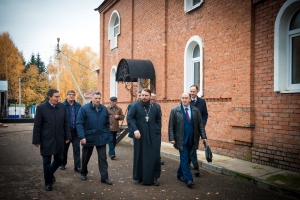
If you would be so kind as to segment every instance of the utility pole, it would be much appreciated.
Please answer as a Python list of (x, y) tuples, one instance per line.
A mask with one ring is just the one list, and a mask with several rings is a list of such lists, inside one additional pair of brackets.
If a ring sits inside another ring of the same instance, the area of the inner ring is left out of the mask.
[(86, 104), (86, 101), (83, 94), (82, 93), (79, 86), (76, 81), (70, 69), (70, 68), (62, 55), (61, 56), (63, 61), (69, 72), (71, 76), (71, 77), (75, 84), (77, 89), (83, 100), (84, 104)]
[(57, 46), (57, 50), (56, 48), (57, 53), (57, 57), (56, 57), (58, 62), (57, 69), (57, 89), (59, 92), (60, 88), (60, 69), (59, 71), (60, 66), (58, 65), (60, 65), (59, 58), (60, 49), (59, 48), (59, 44), (60, 38), (57, 38), (57, 43), (58, 41)]

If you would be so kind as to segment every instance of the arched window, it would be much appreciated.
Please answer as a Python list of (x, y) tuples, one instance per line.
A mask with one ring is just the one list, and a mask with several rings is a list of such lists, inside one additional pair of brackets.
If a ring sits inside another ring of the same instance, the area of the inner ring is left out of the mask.
[(116, 75), (117, 67), (115, 66), (113, 66), (110, 73), (110, 97), (115, 96), (117, 97), (118, 93), (118, 83), (116, 81)]
[(201, 38), (198, 36), (194, 36), (189, 39), (189, 40), (186, 45), (185, 49), (184, 62), (184, 91), (189, 91), (189, 89), (191, 85), (197, 85), (199, 89), (198, 97), (199, 96), (203, 96), (203, 46)]
[(120, 33), (120, 16), (118, 12), (119, 11), (114, 10), (111, 15), (108, 27), (108, 38), (110, 42), (110, 48), (111, 50), (117, 47), (117, 38)]
[(278, 14), (275, 22), (274, 39), (274, 91), (285, 93), (293, 93), (300, 92), (300, 27), (300, 1), (296, 0), (289, 0), (285, 2)]
[(118, 37), (117, 36), (119, 33), (119, 20), (118, 16), (115, 20), (114, 27), (114, 37)]
[(290, 54), (291, 58), (289, 59), (291, 60), (290, 67), (290, 73), (289, 75), (291, 79), (291, 84), (300, 84), (300, 9), (299, 9), (292, 18), (290, 25), (289, 34), (290, 46), (289, 50), (291, 51)]
[(192, 59), (194, 70), (194, 85), (200, 86), (200, 49), (198, 44), (194, 47), (193, 54), (193, 59)]

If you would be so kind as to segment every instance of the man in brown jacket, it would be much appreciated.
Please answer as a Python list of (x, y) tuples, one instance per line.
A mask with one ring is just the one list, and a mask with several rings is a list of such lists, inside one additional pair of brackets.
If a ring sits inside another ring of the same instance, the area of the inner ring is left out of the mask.
[(117, 106), (117, 97), (114, 97), (114, 96), (110, 98), (110, 105), (108, 106), (107, 107), (109, 115), (110, 124), (110, 128), (109, 145), (109, 155), (112, 160), (114, 160), (116, 156), (115, 155), (116, 137), (119, 130), (119, 120), (123, 120), (124, 118), (124, 116), (121, 108)]

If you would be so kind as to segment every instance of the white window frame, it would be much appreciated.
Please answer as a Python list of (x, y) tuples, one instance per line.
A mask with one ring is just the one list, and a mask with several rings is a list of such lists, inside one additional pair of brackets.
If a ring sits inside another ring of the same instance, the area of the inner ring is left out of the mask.
[(110, 97), (114, 96), (117, 97), (118, 93), (118, 82), (116, 82), (116, 77), (117, 67), (115, 66), (113, 66), (110, 72)]
[[(292, 31), (290, 31), (289, 38), (288, 46), (289, 45), (288, 49), (289, 53), (288, 66), (287, 71), (288, 69), (287, 76), (287, 88), (289, 91), (293, 90), (291, 91), (299, 90), (300, 93), (300, 84), (291, 84), (292, 70), (292, 51), (291, 53), (292, 47), (292, 38), (297, 36), (300, 37), (300, 30), (298, 29)], [(293, 34), (294, 33), (296, 34)]]
[[(117, 48), (117, 40), (120, 33), (121, 25), (121, 21), (119, 12), (116, 10), (114, 10), (111, 15), (110, 18), (108, 25), (108, 39), (110, 42), (110, 50), (115, 49), (113, 48)], [(119, 26), (119, 31), (116, 35), (116, 37), (114, 33), (115, 23), (115, 22), (118, 17), (119, 21), (119, 24), (116, 26)]]
[(275, 24), (274, 35), (274, 91), (282, 93), (300, 93), (300, 84), (291, 84), (291, 78), (290, 74), (291, 68), (291, 37), (295, 37), (295, 32), (299, 33), (299, 30), (289, 31), (290, 22), (295, 13), (300, 9), (300, 0), (287, 0), (283, 5), (278, 14), (276, 18)]
[(193, 59), (193, 53), (194, 49), (197, 44), (199, 45), (200, 53), (200, 58), (196, 60), (201, 63), (199, 63), (200, 70), (199, 68), (200, 78), (200, 85), (198, 86), (199, 90), (197, 95), (200, 97), (204, 96), (203, 95), (203, 44), (202, 40), (199, 36), (195, 35), (197, 36), (192, 36), (188, 41), (185, 48), (184, 55), (184, 90), (185, 92), (189, 92), (190, 86), (195, 84), (194, 83), (194, 67), (195, 59)]
[(185, 13), (189, 12), (195, 9), (196, 8), (201, 6), (203, 2), (203, 0), (199, 0), (201, 1), (198, 3), (199, 4), (193, 5), (193, 0), (184, 0), (184, 9)]

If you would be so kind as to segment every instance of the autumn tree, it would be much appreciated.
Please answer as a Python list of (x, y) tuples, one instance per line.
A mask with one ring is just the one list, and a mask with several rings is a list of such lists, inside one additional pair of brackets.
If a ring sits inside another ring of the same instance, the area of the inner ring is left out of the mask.
[[(48, 66), (47, 70), (49, 74), (52, 87), (58, 88), (58, 80), (59, 82), (59, 89), (61, 96), (61, 100), (64, 100), (66, 97), (66, 92), (71, 89), (75, 90), (77, 95), (76, 96), (78, 102), (83, 103), (83, 99), (79, 94), (79, 92), (68, 70), (67, 66), (69, 66), (70, 70), (74, 77), (80, 89), (83, 94), (88, 92), (97, 88), (97, 75), (95, 71), (99, 65), (99, 59), (96, 53), (92, 51), (90, 47), (78, 48), (74, 50), (70, 45), (64, 44), (61, 48), (61, 53), (55, 56), (56, 59), (51, 61)], [(56, 75), (59, 73), (59, 76)]]
[(15, 103), (18, 98), (19, 90), (18, 91), (19, 82), (18, 78), (22, 76), (22, 72), (24, 71), (24, 67), (23, 62), (24, 61), (22, 53), (20, 52), (19, 51), (13, 42), (8, 32), (3, 32), (0, 36), (0, 80), (7, 80), (8, 82), (8, 99), (9, 103)]
[(50, 83), (48, 77), (46, 73), (39, 73), (39, 68), (35, 65), (31, 65), (23, 74), (21, 81), (22, 83), (22, 101), (27, 103), (26, 104), (28, 105), (33, 104), (38, 104), (45, 100), (47, 91), (50, 89)]

